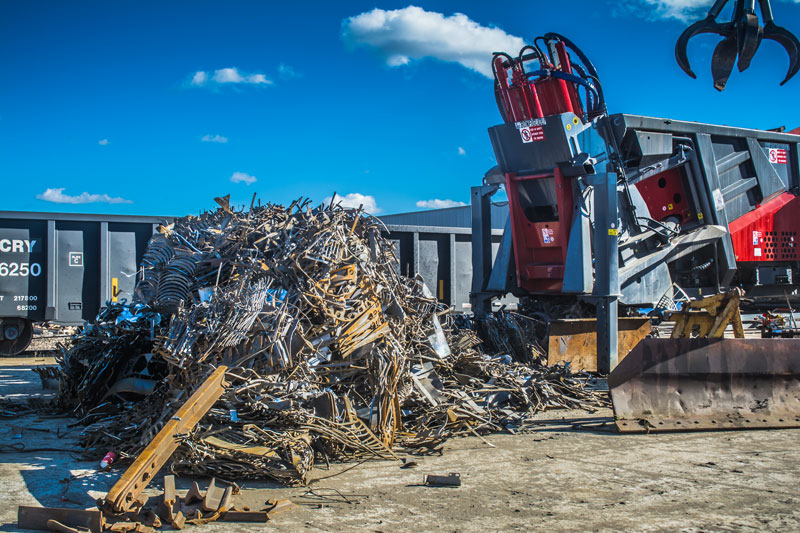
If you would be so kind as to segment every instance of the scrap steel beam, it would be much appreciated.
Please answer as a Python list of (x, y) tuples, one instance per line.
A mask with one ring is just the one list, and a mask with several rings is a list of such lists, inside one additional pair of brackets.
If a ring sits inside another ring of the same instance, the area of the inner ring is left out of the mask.
[(178, 410), (153, 439), (107, 494), (102, 506), (103, 510), (115, 514), (125, 513), (134, 507), (140, 494), (177, 448), (179, 443), (175, 435), (187, 433), (193, 429), (224, 392), (226, 383), (224, 379), (227, 367), (221, 364)]

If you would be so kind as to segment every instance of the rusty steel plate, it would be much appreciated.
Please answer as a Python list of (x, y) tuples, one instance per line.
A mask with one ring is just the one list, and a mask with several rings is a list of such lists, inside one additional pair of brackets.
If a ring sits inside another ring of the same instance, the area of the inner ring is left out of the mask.
[[(597, 372), (597, 319), (563, 319), (550, 321), (548, 352), (548, 366), (564, 362), (570, 363), (572, 371), (580, 371)], [(646, 317), (642, 318), (626, 318), (618, 319), (618, 357), (621, 361), (636, 345), (642, 339), (651, 333), (650, 319)]]
[(25, 529), (47, 531), (53, 531), (47, 522), (55, 521), (64, 526), (80, 531), (88, 530), (92, 533), (101, 533), (104, 528), (103, 518), (99, 510), (88, 510), (69, 508), (56, 508), (25, 506), (18, 506), (18, 526)]
[(642, 340), (610, 374), (608, 381), (617, 427), (622, 432), (679, 431), (693, 430), (800, 427), (800, 339), (664, 339), (648, 338)]

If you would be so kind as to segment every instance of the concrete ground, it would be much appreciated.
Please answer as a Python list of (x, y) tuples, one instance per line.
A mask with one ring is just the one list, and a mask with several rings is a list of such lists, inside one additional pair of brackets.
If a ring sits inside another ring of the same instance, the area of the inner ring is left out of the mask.
[[(187, 530), (201, 532), (258, 531), (513, 531), (520, 530), (749, 531), (800, 530), (800, 463), (797, 459), (800, 430), (775, 430), (638, 435), (617, 435), (610, 430), (610, 412), (595, 413), (549, 412), (536, 431), (528, 434), (462, 438), (450, 441), (441, 456), (403, 456), (418, 466), (402, 469), (399, 462), (381, 461), (316, 467), (310, 487), (284, 488), (268, 482), (244, 482), (235, 505), (259, 509), (269, 498), (289, 498), (299, 506), (266, 524), (215, 523), (204, 526), (187, 526)], [(122, 470), (97, 473), (98, 459), (86, 462), (70, 451), (81, 428), (69, 428), (72, 419), (28, 415), (0, 422), (0, 490), (4, 504), (0, 509), (0, 531), (22, 531), (15, 525), (18, 504), (87, 508), (115, 482)], [(43, 394), (38, 376), (29, 370), (32, 360), (0, 360), (0, 396), (22, 399), (28, 394)], [(438, 488), (423, 486), (423, 475), (453, 473), (461, 474), (461, 488)], [(155, 497), (162, 483), (159, 475), (148, 492)], [(187, 489), (192, 480), (180, 479), (178, 488)], [(198, 480), (202, 488), (209, 480)]]

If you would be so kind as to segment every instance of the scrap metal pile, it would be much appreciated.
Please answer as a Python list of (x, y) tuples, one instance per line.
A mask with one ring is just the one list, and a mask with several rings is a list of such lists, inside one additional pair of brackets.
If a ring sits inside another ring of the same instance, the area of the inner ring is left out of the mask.
[[(297, 201), (286, 208), (271, 203), (240, 212), (230, 208), (227, 198), (218, 198), (219, 209), (163, 226), (147, 245), (132, 302), (109, 303), (61, 357), (60, 405), (74, 411), (86, 426), (83, 435), (87, 452), (101, 455), (110, 449), (129, 457), (140, 452), (211, 372), (219, 365), (228, 365), (226, 392), (193, 430), (184, 434), (170, 466), (172, 472), (211, 475), (229, 479), (267, 476), (288, 484), (304, 482), (316, 459), (392, 458), (395, 445), (426, 450), (436, 449), (450, 436), (520, 429), (534, 412), (551, 407), (594, 409), (608, 404), (605, 396), (584, 388), (589, 376), (572, 375), (568, 368), (540, 366), (534, 345), (510, 354), (486, 355), (474, 330), (455, 327), (448, 308), (437, 302), (419, 277), (412, 279), (398, 275), (392, 243), (383, 236), (381, 221), (358, 210), (329, 206), (311, 207), (308, 201)], [(494, 329), (514, 321), (495, 322)]]

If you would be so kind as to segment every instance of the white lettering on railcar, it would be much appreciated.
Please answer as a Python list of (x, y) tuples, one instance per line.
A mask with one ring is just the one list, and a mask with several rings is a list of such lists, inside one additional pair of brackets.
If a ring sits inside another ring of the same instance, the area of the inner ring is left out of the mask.
[(9, 253), (21, 253), (26, 252), (31, 253), (37, 241), (36, 240), (18, 239), (0, 239), (0, 252)]
[(0, 277), (26, 277), (30, 276), (37, 277), (41, 274), (41, 265), (38, 263), (34, 263), (0, 262)]

